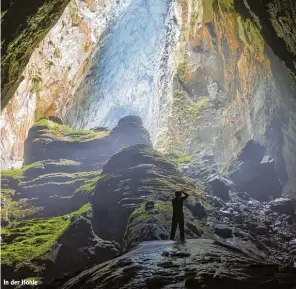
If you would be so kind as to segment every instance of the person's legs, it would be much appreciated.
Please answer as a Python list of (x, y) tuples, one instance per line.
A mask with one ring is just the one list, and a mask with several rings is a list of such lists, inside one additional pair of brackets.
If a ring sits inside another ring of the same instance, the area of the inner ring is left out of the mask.
[(181, 241), (185, 241), (184, 230), (184, 216), (182, 216), (179, 220), (179, 225), (180, 235), (180, 239)]
[(174, 240), (175, 235), (177, 227), (178, 222), (177, 221), (175, 218), (172, 218), (171, 233), (170, 239), (173, 240)]

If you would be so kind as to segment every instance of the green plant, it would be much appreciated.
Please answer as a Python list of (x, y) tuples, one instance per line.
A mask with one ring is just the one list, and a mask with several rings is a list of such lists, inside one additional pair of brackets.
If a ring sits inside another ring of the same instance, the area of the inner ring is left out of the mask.
[(41, 136), (46, 137), (50, 137), (57, 140), (62, 139), (71, 142), (84, 142), (92, 140), (101, 138), (107, 136), (109, 133), (109, 131), (104, 131), (82, 130), (75, 130), (65, 125), (62, 125), (54, 122), (47, 119), (41, 119), (34, 124), (33, 127), (39, 128), (41, 133)]
[(101, 173), (101, 171), (97, 171), (96, 173), (95, 171), (95, 175), (97, 175), (97, 176), (88, 181), (74, 192), (74, 194), (82, 193), (82, 194), (86, 195), (90, 195), (90, 196), (94, 194), (95, 189), (97, 182), (102, 178)]
[[(59, 238), (70, 225), (72, 216), (85, 214), (91, 207), (89, 203), (74, 212), (73, 212), (66, 217), (62, 216), (49, 218), (43, 218), (19, 221), (15, 223), (13, 227), (2, 228), (1, 232), (3, 240), (1, 249), (1, 254), (2, 264), (12, 265), (19, 267), (25, 264), (29, 265), (33, 265), (30, 261), (35, 258), (44, 256), (49, 251)], [(12, 242), (8, 244), (5, 240), (9, 238), (13, 237)]]
[(13, 169), (5, 170), (1, 171), (1, 174), (2, 178), (5, 177), (7, 177), (15, 179), (19, 179), (23, 178), (24, 173), (28, 170), (35, 168), (44, 168), (44, 164), (41, 162), (36, 162), (18, 169)]

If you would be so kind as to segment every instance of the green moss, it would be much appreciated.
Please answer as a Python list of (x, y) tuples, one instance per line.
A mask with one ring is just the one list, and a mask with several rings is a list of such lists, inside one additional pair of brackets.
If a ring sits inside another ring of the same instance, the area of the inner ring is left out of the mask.
[(80, 166), (81, 164), (82, 163), (73, 160), (61, 159), (59, 161), (53, 162), (51, 162), (58, 166)]
[(272, 1), (268, 5), (268, 11), (270, 16), (270, 20), (277, 35), (279, 38), (283, 39), (289, 51), (295, 55), (296, 55), (296, 21), (295, 23), (296, 11), (291, 8), (292, 2), (286, 1)]
[(100, 175), (101, 171), (98, 171), (96, 172), (97, 176), (92, 179), (88, 181), (78, 189), (76, 190), (74, 194), (80, 194), (92, 196), (94, 194), (96, 185), (99, 180), (102, 179), (102, 176)]
[(4, 223), (9, 226), (12, 222), (18, 221), (24, 218), (32, 215), (36, 213), (42, 209), (42, 208), (29, 205), (29, 204), (26, 199), (14, 200), (13, 201), (13, 197), (15, 193), (15, 191), (11, 189), (1, 189), (1, 201), (4, 205), (1, 209), (1, 213), (2, 227)]
[(190, 69), (190, 65), (187, 59), (185, 58), (183, 58), (180, 62), (177, 69), (177, 72), (181, 79), (184, 79), (185, 78), (187, 74)]
[(48, 70), (49, 69), (53, 66), (54, 66), (54, 62), (50, 60), (46, 60), (45, 62), (45, 66)]
[(109, 133), (109, 131), (99, 131), (99, 132), (91, 130), (75, 130), (65, 125), (61, 125), (49, 120), (45, 119), (41, 119), (32, 126), (38, 128), (39, 128), (41, 132), (41, 137), (50, 137), (57, 140), (62, 140), (72, 142), (84, 142), (101, 138), (107, 136)]
[(155, 205), (155, 209), (158, 211), (162, 212), (167, 211), (171, 211), (171, 204), (168, 202), (157, 202)]
[(73, 4), (69, 6), (70, 17), (71, 17), (73, 27), (74, 26), (79, 26), (80, 22), (81, 24), (81, 19), (78, 13), (77, 9), (74, 4)]
[(264, 59), (264, 41), (261, 34), (260, 29), (249, 19), (244, 20), (239, 16), (237, 17), (239, 36), (243, 43), (247, 46), (249, 50), (255, 54), (260, 59)]
[[(98, 174), (100, 172), (96, 171), (90, 171), (86, 172), (66, 173), (55, 173), (43, 174), (29, 181), (27, 181), (20, 184), (26, 184), (28, 189), (28, 184), (40, 183), (40, 186), (44, 185), (53, 184), (58, 184), (56, 185), (63, 184), (73, 184), (78, 181), (84, 180), (92, 177)], [(68, 180), (69, 181), (64, 181), (64, 180)], [(57, 180), (59, 181), (54, 181)]]
[(234, 0), (219, 0), (218, 2), (220, 7), (224, 10), (234, 10)]
[(199, 16), (199, 12), (198, 11), (194, 11), (191, 16), (190, 23), (190, 27), (189, 36), (192, 37), (193, 37), (196, 30), (198, 17)]
[(171, 206), (169, 202), (168, 202), (159, 201), (154, 204), (154, 208), (149, 210), (145, 210), (145, 203), (142, 204), (135, 210), (133, 212), (130, 216), (128, 223), (128, 226), (126, 227), (125, 236), (125, 240), (132, 229), (133, 230), (137, 225), (141, 223), (145, 224), (146, 223), (152, 218), (156, 218), (161, 224), (166, 224), (168, 227), (170, 222), (170, 217), (165, 213), (170, 213), (172, 210)]
[(55, 48), (54, 53), (54, 57), (57, 58), (61, 58), (61, 53), (59, 48), (57, 48), (59, 47)]
[[(1, 231), (3, 240), (1, 249), (1, 258), (3, 264), (14, 265), (18, 267), (30, 262), (33, 258), (44, 256), (56, 242), (59, 237), (63, 234), (70, 224), (70, 220), (73, 215), (81, 215), (86, 213), (90, 208), (90, 204), (86, 204), (78, 210), (69, 214), (68, 219), (62, 216), (58, 217), (34, 219), (17, 222), (13, 228), (6, 228)], [(5, 240), (10, 237), (14, 237), (11, 243), (9, 245)]]
[(205, 23), (205, 24), (213, 21), (214, 14), (213, 7), (213, 0), (202, 0), (203, 16), (203, 23)]
[(30, 92), (32, 93), (36, 93), (37, 97), (39, 97), (40, 92), (42, 89), (42, 78), (40, 76), (36, 76), (32, 78), (31, 83), (31, 88)]
[(36, 162), (19, 169), (2, 170), (1, 175), (3, 177), (9, 177), (15, 179), (19, 179), (23, 177), (24, 173), (28, 170), (35, 168), (44, 168), (44, 165), (41, 163), (43, 162)]
[(2, 29), (6, 31), (2, 45), (2, 68), (1, 75), (3, 91), (2, 92), (3, 104), (6, 105), (16, 89), (19, 83), (23, 71), (31, 55), (35, 48), (46, 35), (59, 18), (69, 1), (70, 0), (55, 0), (51, 1), (36, 1), (29, 6), (24, 12), (22, 8), (23, 2), (15, 2), (11, 9), (7, 13), (3, 15), (3, 22), (6, 26)]
[(54, 217), (56, 218), (42, 219), (35, 219), (28, 221), (22, 221), (16, 224), (16, 227), (3, 233), (4, 237), (8, 237), (12, 234), (18, 235), (11, 244), (5, 244), (5, 240), (3, 244), (2, 243), (1, 257), (3, 264), (13, 264), (20, 266), (28, 262), (35, 257), (44, 255), (54, 244), (70, 224), (70, 220), (62, 217)]
[(71, 216), (76, 215), (83, 215), (87, 213), (91, 208), (91, 204), (90, 203), (86, 203), (88, 204), (83, 205), (80, 209), (70, 214)]
[[(31, 164), (18, 169), (10, 169), (1, 171), (1, 177), (4, 178), (20, 179), (21, 180), (24, 176), (24, 174), (30, 170), (35, 169), (44, 169), (46, 165), (66, 166), (79, 166), (80, 164), (81, 163), (75, 161), (62, 159), (57, 161), (52, 161), (40, 162), (42, 161), (35, 162)], [(78, 175), (83, 176), (83, 175), (87, 176), (88, 172), (81, 172), (83, 173), (78, 173), (77, 177)]]
[(167, 154), (163, 156), (170, 162), (177, 164), (178, 166), (192, 161), (192, 156), (187, 155), (182, 153), (170, 153), (172, 154)]
[(180, 119), (180, 121), (185, 118), (183, 117), (186, 116), (186, 120), (187, 120), (189, 125), (193, 125), (200, 113), (204, 108), (204, 107), (209, 100), (209, 98), (205, 97), (202, 98), (197, 101), (193, 101), (184, 91), (178, 90), (174, 93), (173, 101), (173, 105), (174, 111), (173, 111), (175, 118)]

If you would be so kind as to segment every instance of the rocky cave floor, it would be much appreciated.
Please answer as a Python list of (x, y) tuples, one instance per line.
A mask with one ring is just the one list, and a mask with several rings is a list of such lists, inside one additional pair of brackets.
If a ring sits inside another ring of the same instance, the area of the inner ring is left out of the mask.
[[(153, 149), (148, 134), (139, 118), (134, 116), (122, 118), (112, 131), (100, 128), (90, 131), (73, 131), (56, 118), (41, 120), (32, 127), (25, 145), (25, 165), (21, 170), (3, 171), (1, 207), (2, 211), (2, 280), (38, 278), (38, 288), (180, 288), (276, 289), (296, 288), (296, 200), (282, 197), (282, 186), (275, 173), (273, 160), (266, 153), (266, 147), (251, 139), (240, 152), (227, 164), (220, 169), (211, 156), (204, 156), (191, 160), (169, 155), (162, 155)], [(171, 200), (175, 190), (184, 190), (191, 196), (184, 204), (186, 242), (169, 241), (170, 225), (172, 212)]]

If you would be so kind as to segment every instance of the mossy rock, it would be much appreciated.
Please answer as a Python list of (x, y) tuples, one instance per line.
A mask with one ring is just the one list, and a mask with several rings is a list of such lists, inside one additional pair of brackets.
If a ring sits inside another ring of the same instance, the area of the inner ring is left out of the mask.
[(64, 158), (68, 158), (74, 161), (85, 158), (89, 155), (96, 153), (94, 148), (98, 147), (97, 141), (109, 135), (109, 131), (98, 131), (100, 132), (89, 130), (74, 130), (66, 125), (60, 124), (60, 121), (54, 121), (44, 118), (37, 121), (29, 131), (28, 136), (25, 142), (24, 164), (27, 165), (33, 162), (40, 161), (47, 159), (51, 159), (55, 160)]
[(155, 165), (158, 167), (162, 167), (165, 169), (172, 170), (176, 168), (171, 164), (150, 146), (145, 145), (141, 144), (139, 145), (132, 146), (124, 148), (111, 157), (103, 167), (103, 173), (114, 173), (118, 171), (125, 170), (123, 169), (134, 167), (138, 165), (149, 164)]
[[(93, 207), (94, 221), (94, 230), (101, 236), (106, 239), (113, 239), (119, 242), (126, 242), (127, 247), (133, 243), (142, 240), (150, 240), (154, 238), (161, 239), (166, 239), (170, 225), (171, 211), (171, 200), (176, 190), (184, 190), (194, 199), (203, 199), (203, 187), (183, 178), (175, 165), (171, 164), (158, 153), (149, 146), (137, 145), (123, 149), (115, 154), (105, 165), (100, 179), (95, 187), (95, 191), (91, 199)], [(191, 212), (186, 208), (189, 226), (187, 232), (189, 236), (196, 237), (194, 226), (195, 219)], [(153, 202), (155, 205), (154, 210), (146, 213), (144, 204), (148, 202)], [(142, 235), (138, 232), (142, 231), (148, 233)], [(150, 225), (156, 221), (158, 225)]]
[(9, 265), (13, 265), (17, 267), (30, 263), (32, 259), (43, 256), (51, 249), (58, 239), (70, 225), (70, 220), (71, 216), (85, 214), (90, 208), (90, 203), (82, 207), (78, 210), (69, 214), (68, 216), (63, 216), (48, 218), (44, 218), (25, 220), (17, 222), (10, 228), (2, 228), (1, 234), (3, 242), (2, 241), (1, 254), (2, 264)]
[(34, 276), (46, 283), (66, 273), (76, 272), (92, 264), (97, 264), (115, 257), (118, 252), (117, 245), (113, 242), (105, 241), (99, 238), (94, 234), (90, 220), (91, 216), (91, 207), (89, 203), (78, 210), (63, 216), (48, 218), (33, 219), (21, 221), (8, 228), (2, 229), (2, 248), (1, 253), (3, 274), (4, 278), (8, 279), (13, 276), (19, 279), (23, 279), (29, 276)]
[(34, 0), (24, 5), (24, 2), (20, 0), (10, 1), (9, 5), (4, 5), (3, 9), (6, 9), (1, 18), (2, 32), (2, 53), (1, 74), (2, 86), (1, 84), (2, 95), (1, 100), (2, 108), (4, 108), (13, 95), (22, 79), (22, 74), (34, 50), (37, 46), (59, 19), (70, 0), (58, 0), (46, 1)]
[(5, 205), (2, 213), (7, 225), (12, 222), (23, 218), (36, 217), (50, 217), (68, 213), (79, 208), (84, 204), (88, 202), (88, 198), (76, 194), (74, 199), (75, 191), (92, 179), (100, 175), (100, 171), (80, 171), (84, 169), (79, 163), (69, 160), (62, 160), (56, 161), (48, 160), (31, 164), (20, 169), (3, 171), (5, 185), (4, 192), (7, 192), (5, 199)]
[(135, 144), (144, 144), (151, 145), (150, 137), (148, 132), (141, 124), (141, 119), (134, 116), (128, 116), (119, 121), (119, 124), (111, 131), (105, 130), (75, 130), (67, 126), (59, 123), (61, 121), (53, 121), (44, 118), (35, 123), (29, 131), (28, 136), (25, 142), (24, 163), (26, 165), (47, 159), (57, 160), (63, 158), (70, 159), (74, 161), (82, 163), (86, 170), (94, 170), (102, 167), (109, 157), (120, 149)]

